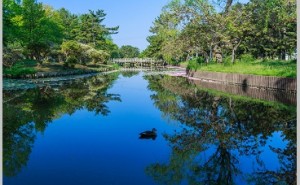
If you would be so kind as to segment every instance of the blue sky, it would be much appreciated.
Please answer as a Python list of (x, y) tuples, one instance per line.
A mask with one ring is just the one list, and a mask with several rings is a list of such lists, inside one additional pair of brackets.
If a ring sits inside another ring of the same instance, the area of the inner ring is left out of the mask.
[(137, 47), (142, 51), (147, 47), (148, 43), (145, 38), (150, 35), (149, 29), (152, 24), (154, 20), (161, 12), (162, 7), (167, 4), (170, 0), (39, 0), (37, 1), (52, 6), (55, 10), (63, 7), (73, 13), (77, 14), (88, 13), (88, 9), (94, 10), (103, 9), (107, 15), (104, 24), (109, 27), (120, 26), (118, 34), (112, 36), (113, 40), (119, 47), (123, 45), (131, 45)]
[[(55, 10), (63, 7), (75, 14), (88, 13), (89, 8), (91, 10), (103, 9), (107, 15), (104, 24), (108, 27), (120, 26), (118, 34), (112, 36), (115, 43), (120, 47), (123, 45), (131, 45), (140, 49), (140, 51), (144, 50), (147, 46), (149, 44), (146, 39), (150, 34), (149, 29), (156, 17), (160, 15), (163, 6), (167, 4), (171, 0), (39, 0), (37, 1), (52, 6)], [(244, 3), (250, 0), (234, 0), (234, 2), (238, 1)]]

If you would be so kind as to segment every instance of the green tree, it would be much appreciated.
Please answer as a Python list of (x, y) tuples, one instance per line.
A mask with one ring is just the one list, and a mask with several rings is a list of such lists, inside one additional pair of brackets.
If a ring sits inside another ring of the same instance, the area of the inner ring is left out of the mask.
[(77, 32), (76, 39), (80, 42), (85, 44), (89, 44), (96, 48), (102, 47), (101, 46), (109, 36), (109, 35), (118, 33), (118, 26), (114, 27), (107, 27), (101, 23), (105, 20), (106, 15), (103, 10), (99, 10), (95, 11), (89, 10), (89, 13), (83, 14), (79, 16), (79, 20), (80, 24), (79, 30), (74, 31)]
[(4, 0), (3, 3), (3, 44), (5, 48), (8, 44), (11, 44), (15, 42), (18, 42), (18, 35), (20, 34), (20, 30), (17, 28), (20, 26), (22, 18), (21, 13), (21, 7), (19, 3), (13, 0)]
[(251, 23), (254, 27), (253, 31), (251, 33), (251, 37), (248, 37), (246, 47), (255, 57), (259, 57), (264, 58), (264, 57), (273, 58), (277, 57), (284, 60), (286, 54), (290, 55), (295, 52), (296, 44), (296, 1), (290, 0), (265, 0), (263, 1), (251, 0), (248, 6), (248, 11), (251, 15), (250, 19)]
[(71, 13), (67, 10), (64, 8), (62, 8), (56, 11), (58, 15), (60, 24), (63, 25), (63, 35), (65, 40), (75, 40), (76, 35), (80, 26), (79, 20), (77, 15), (75, 15)]
[(138, 48), (136, 47), (135, 47), (128, 45), (124, 45), (120, 47), (119, 52), (121, 56), (121, 58), (133, 58), (138, 57), (140, 53)]
[(238, 55), (250, 53), (257, 58), (272, 58), (285, 59), (287, 55), (290, 57), (295, 53), (296, 43), (296, 5), (294, 0), (265, 0), (261, 1), (257, 0), (252, 0), (245, 4), (237, 3), (231, 0), (219, 0), (215, 1), (203, 0), (187, 0), (181, 1), (177, 0), (173, 0), (163, 8), (160, 16), (156, 18), (150, 29), (151, 34), (147, 39), (149, 45), (143, 52), (143, 56), (162, 58), (168, 61), (180, 61), (183, 59), (187, 60), (193, 57), (201, 56), (208, 62), (213, 59), (221, 63), (224, 57), (229, 58), (230, 55), (233, 64)]
[(164, 59), (170, 63), (177, 60), (178, 61), (181, 55), (181, 44), (175, 41), (177, 41), (178, 32), (179, 33), (177, 29), (179, 21), (177, 16), (174, 14), (169, 12), (168, 10), (168, 6), (166, 6), (163, 11), (155, 20), (153, 24), (153, 26), (151, 26), (150, 31), (153, 35), (149, 36), (147, 40), (150, 44), (146, 49), (144, 52), (145, 56), (150, 57), (152, 57), (160, 59)]
[(41, 62), (42, 53), (47, 51), (50, 47), (52, 43), (59, 42), (60, 38), (61, 30), (57, 23), (47, 16), (44, 9), (42, 4), (38, 3), (34, 0), (24, 0), (21, 5), (22, 9), (22, 16), (20, 29), (22, 30), (22, 34), (19, 38), (22, 44), (25, 48), (25, 52), (29, 54), (28, 55), (30, 59), (35, 59)]

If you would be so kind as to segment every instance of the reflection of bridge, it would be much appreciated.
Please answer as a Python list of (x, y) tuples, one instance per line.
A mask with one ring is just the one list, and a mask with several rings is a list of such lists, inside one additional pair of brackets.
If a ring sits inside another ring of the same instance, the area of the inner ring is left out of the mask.
[(123, 67), (164, 67), (166, 63), (162, 60), (160, 60), (149, 58), (114, 58), (116, 59), (111, 59), (112, 62), (117, 64)]

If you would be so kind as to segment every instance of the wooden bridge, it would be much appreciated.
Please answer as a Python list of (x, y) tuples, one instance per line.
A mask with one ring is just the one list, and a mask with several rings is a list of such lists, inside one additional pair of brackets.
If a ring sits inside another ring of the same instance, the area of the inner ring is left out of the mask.
[(116, 59), (111, 59), (112, 62), (117, 64), (123, 67), (130, 67), (128, 68), (135, 67), (142, 67), (140, 68), (147, 67), (164, 67), (166, 64), (166, 62), (162, 60), (158, 60), (150, 58), (114, 58)]

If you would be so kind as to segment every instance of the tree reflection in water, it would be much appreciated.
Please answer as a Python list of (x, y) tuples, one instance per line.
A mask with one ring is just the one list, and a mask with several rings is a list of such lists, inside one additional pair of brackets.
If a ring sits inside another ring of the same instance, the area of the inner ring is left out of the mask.
[(65, 114), (71, 115), (77, 110), (85, 108), (89, 111), (105, 116), (109, 114), (109, 108), (105, 105), (110, 101), (121, 101), (119, 94), (109, 94), (107, 91), (118, 77), (117, 73), (103, 76), (97, 76), (87, 79), (80, 79), (64, 85), (57, 90), (54, 89), (49, 86), (23, 91), (4, 91), (3, 94), (3, 165), (4, 176), (15, 176), (27, 163), (37, 132), (44, 132), (44, 131), (49, 123)]
[[(169, 164), (152, 164), (146, 168), (146, 173), (154, 178), (155, 181), (161, 184), (180, 184), (186, 181), (190, 184), (238, 184), (242, 183), (259, 184), (296, 184), (296, 108), (286, 106), (282, 104), (266, 102), (260, 101), (213, 92), (208, 90), (200, 89), (183, 78), (164, 76), (147, 76), (146, 78), (149, 82), (149, 89), (156, 92), (151, 97), (156, 107), (158, 107), (166, 117), (182, 122), (183, 129), (172, 134), (164, 134), (165, 139), (168, 141), (172, 149)], [(275, 170), (266, 168), (264, 159), (262, 159), (262, 153), (269, 148), (278, 158), (280, 168)], [(249, 175), (242, 171), (246, 169), (239, 169), (239, 161), (242, 156), (251, 158), (255, 158), (255, 168)], [(284, 149), (282, 146), (270, 146), (267, 141), (275, 133), (281, 133), (284, 140), (288, 142)], [(205, 159), (202, 155), (208, 155)], [(241, 183), (239, 178), (243, 178)]]

